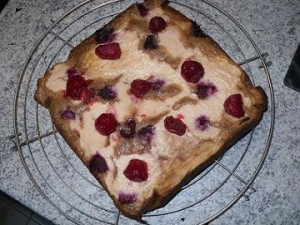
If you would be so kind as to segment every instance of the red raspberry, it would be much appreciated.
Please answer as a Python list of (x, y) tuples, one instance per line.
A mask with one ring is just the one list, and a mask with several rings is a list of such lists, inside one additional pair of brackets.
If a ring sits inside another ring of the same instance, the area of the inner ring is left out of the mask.
[(152, 86), (151, 83), (145, 80), (139, 79), (135, 79), (137, 80), (132, 81), (131, 86), (131, 91), (137, 98), (141, 98), (142, 97), (150, 90)]
[(147, 180), (148, 178), (148, 167), (146, 162), (142, 160), (136, 159), (131, 159), (126, 169), (124, 170), (123, 174), (130, 180), (136, 182), (142, 182)]
[(85, 89), (82, 93), (81, 99), (86, 103), (88, 104), (89, 103), (94, 99), (95, 99), (95, 92), (93, 90), (89, 89)]
[(161, 17), (156, 17), (158, 16), (154, 17), (150, 20), (149, 25), (149, 29), (152, 33), (156, 34), (162, 31), (166, 28), (167, 24), (165, 20)]
[(101, 59), (114, 60), (119, 59), (121, 56), (121, 51), (120, 47), (118, 43), (107, 43), (109, 44), (99, 45), (95, 50), (96, 55), (100, 57)]
[(105, 172), (108, 170), (108, 166), (105, 159), (98, 153), (92, 157), (89, 163), (89, 167), (88, 165), (89, 170), (92, 174), (96, 176), (98, 173)]
[(184, 135), (186, 131), (186, 125), (179, 119), (174, 118), (171, 116), (167, 117), (166, 117), (164, 121), (164, 125), (165, 127), (168, 131), (177, 135), (180, 136)]
[(118, 124), (117, 120), (116, 120), (114, 115), (110, 113), (103, 113), (96, 119), (95, 123), (95, 127), (98, 132), (103, 135), (108, 136), (112, 133), (115, 132), (118, 125)]
[(225, 101), (223, 105), (226, 113), (234, 117), (239, 118), (243, 117), (245, 114), (245, 112), (243, 108), (243, 102), (241, 94), (235, 94), (230, 96), (225, 100)]
[(70, 77), (67, 82), (66, 91), (67, 96), (68, 96), (75, 100), (79, 100), (80, 99), (83, 92), (86, 89), (87, 85), (85, 79), (81, 76), (72, 76), (74, 77)]
[(126, 194), (121, 192), (119, 195), (118, 200), (121, 204), (129, 204), (134, 203), (137, 199), (137, 195), (135, 194)]
[(184, 79), (188, 82), (195, 83), (199, 82), (199, 80), (203, 77), (204, 73), (204, 69), (202, 65), (199, 62), (191, 60), (186, 60), (182, 65), (181, 70), (181, 74)]
[(67, 71), (68, 78), (75, 76), (81, 75), (80, 74), (77, 70), (73, 68), (69, 68)]

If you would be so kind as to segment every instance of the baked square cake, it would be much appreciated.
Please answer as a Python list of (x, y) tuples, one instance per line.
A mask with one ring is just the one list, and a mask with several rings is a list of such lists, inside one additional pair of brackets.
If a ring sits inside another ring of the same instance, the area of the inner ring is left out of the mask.
[(56, 64), (38, 81), (35, 98), (38, 103), (49, 109), (53, 121), (57, 129), (80, 159), (112, 198), (118, 209), (126, 216), (139, 220), (144, 213), (164, 205), (179, 191), (181, 187), (244, 135), (259, 122), (266, 108), (266, 95), (260, 87), (254, 87), (245, 73), (210, 37), (201, 30), (200, 26), (169, 6), (162, 0), (145, 0), (144, 3), (134, 4), (72, 50), (66, 62)]

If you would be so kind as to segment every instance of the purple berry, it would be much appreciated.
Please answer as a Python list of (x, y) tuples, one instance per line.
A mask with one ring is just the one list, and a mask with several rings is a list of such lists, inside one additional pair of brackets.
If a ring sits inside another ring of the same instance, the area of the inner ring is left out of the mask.
[(100, 29), (95, 32), (95, 39), (97, 43), (105, 43), (109, 41), (113, 35), (114, 31), (109, 25), (105, 25), (104, 27)]
[(212, 95), (216, 92), (217, 92), (217, 89), (215, 85), (209, 82), (209, 83), (200, 82), (197, 87), (197, 92), (196, 94), (198, 95), (199, 99), (204, 99)]
[(108, 166), (105, 159), (98, 153), (91, 158), (91, 159), (89, 163), (89, 170), (93, 175), (97, 175), (98, 173), (102, 173), (107, 171), (108, 170)]
[(144, 44), (144, 49), (148, 50), (157, 49), (158, 47), (158, 43), (155, 36), (151, 34), (152, 35), (149, 35), (147, 36), (145, 41)]
[(134, 137), (135, 133), (136, 123), (134, 119), (129, 119), (120, 129), (120, 134), (123, 138), (128, 139), (130, 139)]
[(151, 85), (151, 89), (154, 90), (159, 90), (165, 85), (165, 81), (160, 79), (152, 79), (154, 80), (150, 80)]
[(126, 194), (122, 192), (120, 193), (119, 194), (118, 201), (122, 204), (129, 204), (134, 203), (137, 199), (137, 195), (135, 194)]
[(142, 4), (137, 4), (137, 7), (139, 12), (142, 17), (144, 17), (148, 15), (148, 12), (149, 10), (145, 8), (146, 7)]
[(112, 89), (110, 86), (106, 86), (100, 90), (97, 94), (99, 96), (103, 99), (106, 100), (113, 100), (117, 97), (117, 93), (113, 90)]
[(71, 120), (75, 120), (76, 116), (75, 112), (71, 111), (73, 110), (67, 109), (62, 112), (61, 113), (61, 117), (62, 119)]
[(147, 125), (149, 126), (146, 126), (142, 128), (138, 131), (138, 136), (140, 140), (143, 145), (148, 145), (151, 141), (154, 135), (154, 127), (151, 125)]
[(202, 131), (206, 130), (209, 126), (209, 121), (207, 117), (205, 116), (200, 116), (200, 117), (196, 119), (196, 128)]

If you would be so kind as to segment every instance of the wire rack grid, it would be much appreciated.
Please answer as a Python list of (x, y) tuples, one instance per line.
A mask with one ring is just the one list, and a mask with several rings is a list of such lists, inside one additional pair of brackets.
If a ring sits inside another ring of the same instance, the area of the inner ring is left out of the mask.
[[(30, 53), (21, 72), (15, 97), (14, 110), (14, 134), (8, 138), (15, 143), (11, 150), (18, 151), (21, 160), (28, 175), (39, 192), (50, 204), (70, 221), (75, 224), (139, 224), (129, 219), (121, 215), (107, 195), (75, 155), (56, 130), (47, 111), (35, 103), (33, 99), (37, 79), (48, 69), (57, 62), (64, 61), (71, 49), (135, 1), (128, 0), (111, 0), (107, 1), (95, 0), (86, 0), (65, 13), (49, 27), (38, 41)], [(262, 166), (270, 146), (273, 132), (275, 108), (273, 90), (268, 68), (271, 63), (266, 61), (267, 53), (261, 53), (254, 41), (242, 26), (230, 15), (211, 2), (205, 0), (199, 1), (176, 0), (169, 2), (172, 6), (195, 20), (203, 26), (204, 31), (214, 38), (229, 55), (240, 64), (249, 75), (253, 83), (263, 87), (269, 98), (268, 109), (259, 125), (188, 184), (182, 188), (181, 192), (166, 206), (144, 215), (143, 219), (149, 224), (207, 224), (221, 215), (242, 198), (249, 200), (256, 191), (253, 182)]]

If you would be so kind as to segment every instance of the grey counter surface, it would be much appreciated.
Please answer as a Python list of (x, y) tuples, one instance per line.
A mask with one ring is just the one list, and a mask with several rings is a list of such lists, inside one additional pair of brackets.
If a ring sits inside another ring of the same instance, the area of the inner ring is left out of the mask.
[[(250, 201), (246, 201), (242, 198), (228, 211), (210, 224), (222, 224), (300, 224), (300, 103), (300, 93), (284, 86), (283, 80), (300, 40), (300, 0), (268, 0), (264, 1), (258, 0), (241, 1), (235, 0), (211, 0), (230, 14), (242, 24), (257, 44), (260, 50), (269, 54), (267, 60), (273, 62), (269, 69), (274, 87), (276, 114), (274, 135), (269, 152), (263, 167), (254, 183), (257, 191), (250, 196)], [(23, 64), (32, 47), (45, 30), (51, 25), (51, 21), (56, 19), (81, 1), (77, 0), (72, 1), (64, 0), (59, 1), (45, 0), (10, 0), (0, 15), (0, 60), (1, 64), (0, 71), (1, 78), (0, 87), (0, 108), (1, 112), (0, 121), (0, 189), (11, 196), (28, 206), (35, 211), (57, 224), (73, 224), (47, 203), (34, 186), (28, 177), (21, 163), (17, 152), (10, 151), (11, 144), (7, 137), (13, 133), (13, 104), (17, 81)], [(179, 224), (186, 224), (183, 220)]]

